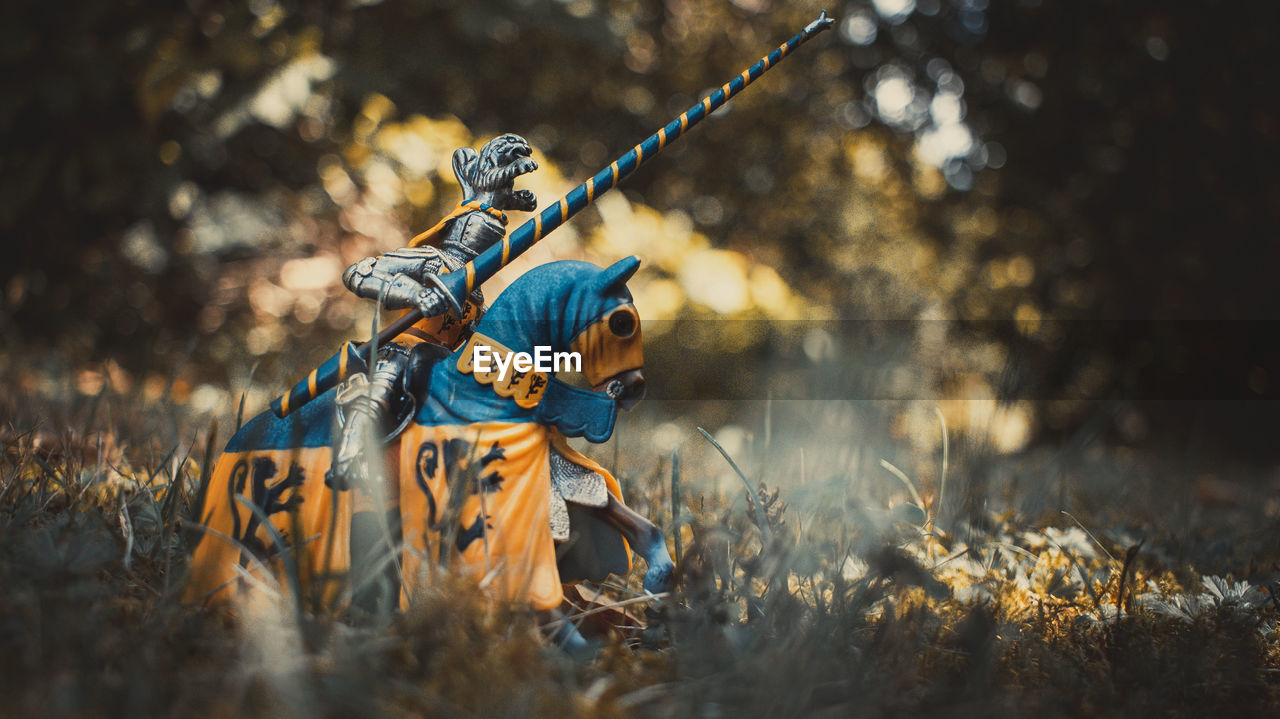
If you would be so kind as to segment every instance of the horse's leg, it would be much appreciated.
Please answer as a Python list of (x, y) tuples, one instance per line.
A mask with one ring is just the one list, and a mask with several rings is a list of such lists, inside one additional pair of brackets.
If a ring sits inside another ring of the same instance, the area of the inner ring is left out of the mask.
[(672, 586), (675, 566), (668, 552), (663, 535), (656, 525), (626, 506), (616, 497), (610, 494), (608, 503), (605, 507), (593, 510), (602, 518), (618, 530), (634, 550), (644, 558), (648, 566), (643, 585), (646, 591), (657, 593), (668, 591)]
[(578, 630), (572, 621), (567, 620), (565, 614), (559, 609), (551, 609), (538, 612), (538, 620), (544, 626), (557, 622), (549, 628), (543, 629), (544, 635), (557, 646), (572, 658), (585, 661), (595, 657), (596, 649)]
[[(392, 442), (382, 454), (385, 463), (383, 471), (370, 472), (370, 482), (374, 477), (385, 476), (387, 480), (379, 492), (366, 493), (359, 490), (353, 506), (350, 535), (351, 578), (356, 584), (352, 600), (354, 605), (371, 614), (382, 614), (397, 608), (400, 595), (400, 575), (395, 555), (398, 550), (402, 535), (400, 520), (398, 487), (399, 475), (398, 442)], [(374, 501), (382, 501), (381, 515)]]

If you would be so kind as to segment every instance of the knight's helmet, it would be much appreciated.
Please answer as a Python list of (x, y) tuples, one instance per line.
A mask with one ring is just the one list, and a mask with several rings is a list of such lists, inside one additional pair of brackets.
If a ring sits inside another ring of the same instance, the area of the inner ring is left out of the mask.
[(536, 169), (536, 164), (530, 159), (532, 149), (524, 138), (515, 134), (505, 134), (488, 141), (478, 153), (473, 149), (464, 147), (456, 150), (453, 156), (453, 167), (455, 175), (462, 189), (464, 202), (479, 201), (499, 210), (532, 211), (537, 207), (537, 199), (530, 190), (513, 190), (514, 178)]

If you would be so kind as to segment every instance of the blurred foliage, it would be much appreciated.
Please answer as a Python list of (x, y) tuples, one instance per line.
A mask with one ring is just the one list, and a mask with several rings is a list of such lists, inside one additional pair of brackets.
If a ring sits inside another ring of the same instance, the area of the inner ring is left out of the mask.
[[(649, 333), (650, 374), (665, 397), (881, 397), (981, 399), (1019, 416), (1026, 436), (1074, 433), (1096, 422), (1119, 441), (1202, 430), (1271, 454), (1265, 402), (1204, 402), (1274, 397), (1280, 378), (1273, 285), (1280, 183), (1276, 178), (1276, 86), (1260, 69), (1273, 51), (1276, 8), (1266, 3), (1186, 9), (1155, 2), (1125, 3), (958, 0), (856, 0), (831, 9), (838, 28), (810, 44), (548, 242), (530, 262), (572, 256), (607, 262), (634, 251), (647, 261), (634, 285), (645, 317), (669, 320)], [(453, 148), (512, 130), (530, 138), (543, 165), (529, 180), (545, 205), (813, 18), (822, 3), (761, 0), (543, 0), (308, 2), (188, 0), (164, 9), (143, 3), (8, 3), (0, 13), (0, 56), (8, 70), (0, 97), (0, 226), (10, 238), (0, 280), (3, 331), (6, 367), (55, 356), (83, 379), (77, 387), (146, 385), (153, 396), (223, 389), (257, 365), (262, 386), (277, 389), (333, 350), (339, 337), (366, 336), (371, 310), (342, 291), (337, 276), (350, 261), (390, 248), (433, 222), (458, 199), (447, 161)], [(687, 358), (691, 350), (740, 368), (736, 374)]]

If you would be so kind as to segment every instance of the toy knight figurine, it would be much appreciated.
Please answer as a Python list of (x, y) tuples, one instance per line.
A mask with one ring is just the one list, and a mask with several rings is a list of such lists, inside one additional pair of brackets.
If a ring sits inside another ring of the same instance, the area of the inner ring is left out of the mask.
[[(797, 34), (507, 236), (504, 210), (532, 211), (537, 205), (532, 192), (513, 190), (514, 178), (537, 169), (525, 140), (505, 134), (476, 152), (460, 148), (452, 159), (465, 199), (438, 224), (397, 251), (359, 261), (344, 273), (344, 284), (359, 296), (406, 313), (360, 347), (350, 342), (233, 435), (207, 481), (209, 506), (200, 519), (208, 529), (193, 551), (184, 597), (187, 602), (224, 601), (257, 584), (254, 573), (273, 574), (281, 586), (332, 602), (345, 598), (368, 611), (405, 606), (433, 566), (471, 575), (485, 596), (552, 614), (542, 620), (558, 644), (575, 655), (591, 648), (574, 623), (556, 614), (564, 601), (563, 584), (629, 573), (632, 550), (647, 562), (642, 588), (655, 596), (671, 589), (675, 568), (658, 527), (624, 505), (616, 477), (568, 445), (571, 437), (599, 444), (612, 436), (617, 412), (640, 400), (644, 386), (639, 316), (627, 284), (641, 262), (632, 256), (605, 268), (569, 260), (541, 265), (513, 281), (484, 318), (477, 287), (665, 148), (800, 45), (835, 22), (823, 14)], [(474, 360), (481, 345), (511, 361), (538, 348), (582, 357), (579, 370), (592, 389), (575, 386), (547, 372), (487, 370)], [(375, 455), (390, 436), (392, 467), (384, 494), (364, 492)], [(380, 347), (367, 377), (363, 352)], [(342, 427), (334, 450), (334, 420)]]
[(461, 307), (453, 303), (453, 296), (440, 284), (439, 275), (459, 269), (506, 235), (506, 210), (530, 212), (537, 208), (537, 199), (531, 191), (513, 189), (514, 179), (538, 169), (526, 140), (515, 134), (505, 134), (486, 143), (479, 153), (469, 148), (458, 149), (453, 156), (453, 170), (463, 191), (463, 201), (437, 225), (413, 238), (407, 247), (375, 257), (367, 257), (349, 267), (342, 276), (345, 286), (360, 297), (377, 300), (386, 310), (418, 310), (425, 317), (382, 348), (369, 375), (355, 373), (339, 387), (336, 402), (342, 428), (328, 480), (344, 488), (369, 477), (367, 447), (381, 445), (384, 438), (398, 433), (412, 416), (417, 400), (411, 378), (423, 375), (410, 369), (448, 353), (466, 340), (483, 311), (483, 296), (477, 287)]

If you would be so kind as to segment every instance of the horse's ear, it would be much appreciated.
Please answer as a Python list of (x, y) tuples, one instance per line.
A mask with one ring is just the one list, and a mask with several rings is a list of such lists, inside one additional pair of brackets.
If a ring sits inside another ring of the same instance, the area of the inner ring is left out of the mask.
[(593, 282), (595, 286), (601, 294), (606, 294), (611, 290), (626, 283), (634, 274), (640, 265), (641, 261), (637, 256), (632, 255), (619, 261), (602, 271)]
[(452, 157), (453, 171), (463, 191), (464, 200), (468, 200), (476, 194), (472, 183), (472, 178), (478, 158), (478, 152), (468, 147), (456, 149)]

